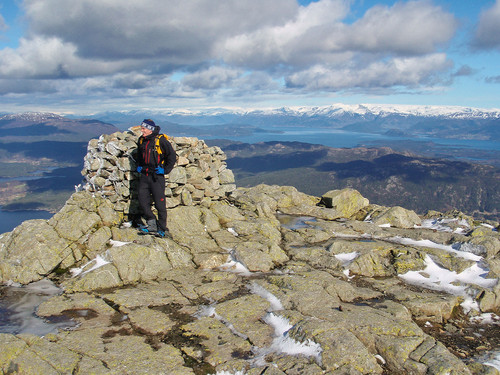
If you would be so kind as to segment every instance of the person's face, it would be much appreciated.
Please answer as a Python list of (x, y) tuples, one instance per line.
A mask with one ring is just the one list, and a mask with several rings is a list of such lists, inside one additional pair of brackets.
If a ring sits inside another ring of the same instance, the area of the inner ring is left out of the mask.
[(141, 132), (144, 137), (148, 136), (148, 135), (152, 134), (152, 130), (148, 129), (144, 127), (141, 127)]

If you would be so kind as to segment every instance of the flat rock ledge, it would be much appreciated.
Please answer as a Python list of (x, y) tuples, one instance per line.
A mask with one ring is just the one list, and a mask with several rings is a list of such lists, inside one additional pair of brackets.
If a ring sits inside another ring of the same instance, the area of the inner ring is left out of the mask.
[[(48, 277), (63, 289), (61, 294), (49, 299), (36, 308), (38, 317), (71, 316), (79, 326), (40, 337), (28, 334), (0, 334), (0, 368), (4, 374), (250, 374), (499, 374), (497, 370), (476, 360), (486, 351), (500, 348), (498, 317), (500, 305), (500, 242), (497, 223), (477, 223), (463, 215), (435, 213), (425, 218), (403, 208), (374, 206), (353, 189), (328, 192), (323, 198), (306, 195), (291, 187), (261, 185), (251, 188), (236, 188), (224, 200), (205, 200), (197, 205), (181, 205), (168, 210), (168, 224), (173, 238), (141, 236), (123, 220), (123, 214), (114, 210), (114, 202), (88, 191), (75, 192), (62, 209), (49, 220), (31, 220), (0, 236), (0, 278), (3, 283), (27, 284)], [(442, 274), (458, 276), (446, 286), (443, 280), (434, 280), (433, 266)], [(472, 272), (482, 266), (480, 283), (459, 276)]]

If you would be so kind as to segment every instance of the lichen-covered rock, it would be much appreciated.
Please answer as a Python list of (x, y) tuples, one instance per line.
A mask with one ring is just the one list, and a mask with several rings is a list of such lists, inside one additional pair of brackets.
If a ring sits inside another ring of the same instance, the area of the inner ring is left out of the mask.
[(67, 279), (61, 284), (66, 291), (70, 293), (75, 292), (86, 292), (109, 288), (115, 288), (123, 285), (124, 284), (120, 277), (117, 269), (113, 264), (109, 263), (91, 272), (82, 274), (72, 278)]
[(421, 225), (421, 219), (414, 211), (408, 210), (398, 206), (390, 208), (379, 215), (372, 218), (373, 222), (378, 225), (390, 225), (399, 228), (412, 228), (416, 225)]
[(232, 360), (236, 354), (243, 355), (251, 353), (252, 346), (247, 339), (234, 334), (228, 327), (218, 320), (212, 317), (203, 317), (195, 321), (182, 326), (183, 335), (189, 338), (193, 337), (202, 342), (206, 347), (211, 348), (204, 359), (213, 366), (216, 366)]
[(76, 370), (79, 360), (78, 354), (69, 350), (65, 347), (59, 344), (48, 341), (36, 336), (30, 335), (20, 335), (16, 337), (9, 335), (0, 334), (0, 346), (2, 349), (0, 357), (0, 367), (3, 373), (36, 374), (55, 374), (72, 373)]
[(321, 200), (321, 204), (323, 204), (328, 208), (332, 208), (339, 212), (341, 218), (342, 217), (349, 218), (368, 205), (369, 203), (368, 199), (364, 198), (358, 191), (350, 188), (339, 190), (332, 190), (322, 195)]
[(111, 317), (117, 312), (101, 299), (86, 293), (75, 293), (70, 295), (57, 295), (39, 305), (36, 312), (38, 316), (46, 317), (62, 315), (65, 311), (73, 310), (86, 312), (91, 311), (101, 316), (105, 315)]
[(68, 258), (73, 258), (72, 263), (80, 259), (74, 259), (69, 240), (62, 237), (57, 233), (55, 229), (44, 220), (28, 220), (17, 227), (11, 232), (1, 235), (0, 240), (0, 273), (1, 281), (5, 283), (9, 281), (17, 282), (23, 284), (27, 284), (34, 281), (40, 280), (51, 272), (62, 262)]
[(162, 279), (164, 274), (169, 271), (172, 267), (164, 250), (153, 247), (148, 247), (133, 243), (117, 247), (112, 247), (109, 252), (113, 265), (115, 266), (122, 281), (127, 284), (143, 281), (158, 280)]
[(273, 267), (273, 261), (272, 257), (268, 253), (269, 248), (267, 246), (257, 242), (248, 241), (237, 245), (234, 250), (234, 255), (236, 259), (252, 272), (260, 271), (265, 272), (270, 271)]
[(132, 326), (136, 329), (149, 335), (167, 334), (176, 324), (168, 315), (158, 310), (147, 307), (140, 307), (135, 309), (123, 309), (123, 312), (127, 314)]
[(267, 311), (270, 307), (269, 301), (257, 295), (249, 295), (223, 302), (216, 306), (216, 312), (221, 317), (223, 321), (231, 324), (237, 332), (247, 337), (252, 344), (261, 347), (270, 346), (273, 330), (269, 325), (264, 323), (263, 319), (267, 313)]

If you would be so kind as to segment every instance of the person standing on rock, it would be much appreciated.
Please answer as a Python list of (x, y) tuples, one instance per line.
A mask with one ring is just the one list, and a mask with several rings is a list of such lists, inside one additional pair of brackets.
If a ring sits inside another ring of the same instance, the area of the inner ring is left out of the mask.
[[(154, 234), (160, 237), (164, 237), (169, 234), (166, 224), (167, 220), (167, 216), (165, 196), (165, 175), (169, 173), (173, 168), (176, 161), (176, 154), (172, 146), (165, 135), (160, 133), (160, 127), (155, 124), (153, 120), (149, 119), (145, 119), (141, 124), (141, 135), (138, 141), (137, 166), (137, 171), (140, 175), (138, 193), (138, 199), (142, 214), (146, 221), (146, 226), (140, 226), (140, 233), (145, 234)], [(158, 218), (156, 218), (151, 208), (151, 197), (158, 213)]]

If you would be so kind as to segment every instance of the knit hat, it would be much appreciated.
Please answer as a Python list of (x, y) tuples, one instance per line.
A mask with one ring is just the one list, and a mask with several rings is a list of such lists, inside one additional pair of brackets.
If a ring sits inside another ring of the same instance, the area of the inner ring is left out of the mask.
[(153, 120), (149, 119), (144, 119), (142, 123), (141, 122), (141, 127), (143, 127), (152, 131), (154, 131), (156, 127), (156, 125)]

